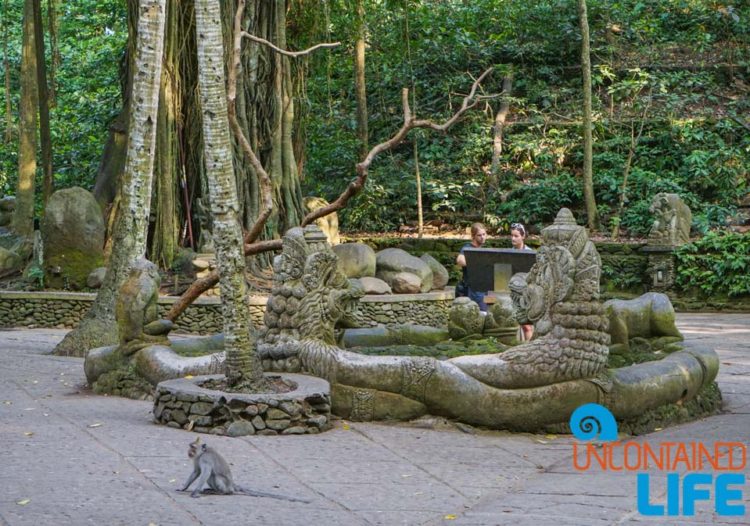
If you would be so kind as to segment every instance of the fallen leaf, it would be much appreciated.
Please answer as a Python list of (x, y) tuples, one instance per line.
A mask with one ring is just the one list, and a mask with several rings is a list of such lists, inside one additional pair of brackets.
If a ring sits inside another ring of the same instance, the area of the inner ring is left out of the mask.
[(345, 422), (343, 422), (342, 426), (343, 430), (350, 430), (350, 426), (349, 423)]
[(453, 514), (447, 514), (449, 515), (445, 515), (444, 518), (446, 520), (453, 520), (457, 519), (457, 515)]
[(549, 442), (539, 439), (535, 439), (535, 443), (536, 442), (540, 444), (546, 444)]
[(187, 379), (191, 379), (195, 377), (192, 375), (185, 375), (184, 378)]
[(17, 504), (23, 506), (27, 505), (30, 501), (32, 499), (23, 499), (16, 502)]
[(102, 423), (96, 423), (88, 425), (89, 428), (94, 428), (99, 427), (103, 425)]
[(402, 478), (408, 478), (412, 476), (411, 474), (402, 474), (402, 476), (401, 474)]
[(195, 422), (194, 420), (190, 420), (186, 428), (187, 431), (191, 431), (193, 429)]
[(24, 435), (28, 437), (30, 437), (34, 435), (34, 432), (26, 431), (28, 432), (24, 432)]
[(176, 482), (176, 479), (172, 478), (174, 479), (170, 479), (169, 482), (169, 483), (173, 483)]
[(558, 436), (553, 434), (549, 434), (545, 435), (545, 438), (549, 440), (554, 440), (558, 438)]
[(659, 427), (657, 427), (653, 429), (655, 430), (653, 431), (660, 431), (664, 428)]
[(7, 400), (3, 402), (5, 403), (3, 404), (8, 405), (12, 405), (12, 401)]
[(27, 411), (31, 411), (37, 409), (33, 407), (28, 407), (30, 408), (26, 408), (23, 410)]

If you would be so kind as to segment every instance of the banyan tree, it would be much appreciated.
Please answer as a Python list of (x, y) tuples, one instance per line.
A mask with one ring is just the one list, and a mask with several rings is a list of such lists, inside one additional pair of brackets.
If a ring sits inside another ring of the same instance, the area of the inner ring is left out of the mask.
[[(184, 245), (198, 250), (210, 247), (210, 218), (207, 180), (202, 147), (201, 101), (199, 96), (194, 3), (167, 0), (164, 60), (158, 116), (158, 135), (156, 152), (149, 252), (149, 259), (163, 265), (171, 264), (179, 246)], [(265, 227), (264, 238), (277, 237), (287, 229), (300, 223), (302, 216), (302, 201), (299, 181), (295, 127), (295, 65), (290, 58), (275, 52), (269, 46), (252, 41), (245, 41), (241, 57), (241, 69), (237, 79), (236, 111), (240, 126), (269, 175), (273, 185), (274, 210)], [(130, 109), (131, 90), (137, 14), (137, 0), (128, 0), (129, 38), (123, 68), (123, 108), (121, 116), (113, 122), (97, 178), (95, 193), (101, 204), (116, 203), (117, 183), (123, 168), (127, 116)], [(286, 12), (288, 7), (285, 0), (248, 1), (241, 25), (243, 31), (265, 40), (282, 49), (288, 49)], [(236, 142), (233, 149), (234, 163), (243, 227), (252, 228), (261, 207), (258, 175)], [(230, 67), (236, 0), (221, 2), (225, 57), (226, 65)]]

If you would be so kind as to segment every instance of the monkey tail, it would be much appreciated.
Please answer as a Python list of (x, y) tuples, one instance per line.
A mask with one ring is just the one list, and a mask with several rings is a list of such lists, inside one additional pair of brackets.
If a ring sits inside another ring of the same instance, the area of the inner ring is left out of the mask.
[(239, 486), (235, 486), (234, 490), (236, 494), (237, 493), (249, 496), (257, 497), (261, 497), (272, 498), (291, 502), (295, 502), (310, 503), (310, 500), (301, 499), (278, 494), (268, 493), (260, 491), (253, 490)]

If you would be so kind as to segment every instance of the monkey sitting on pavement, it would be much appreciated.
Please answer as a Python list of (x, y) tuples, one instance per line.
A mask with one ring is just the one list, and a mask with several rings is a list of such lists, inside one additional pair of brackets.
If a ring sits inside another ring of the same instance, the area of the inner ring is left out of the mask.
[[(275, 498), (292, 502), (303, 502), (307, 503), (311, 501), (274, 494), (250, 490), (234, 484), (229, 466), (225, 459), (215, 450), (200, 442), (200, 438), (189, 444), (188, 457), (194, 460), (194, 468), (183, 487), (179, 491), (187, 491), (188, 487), (198, 478), (197, 484), (191, 493), (191, 497), (198, 498), (201, 493), (227, 495), (239, 494), (251, 496)], [(208, 484), (208, 489), (202, 489)]]

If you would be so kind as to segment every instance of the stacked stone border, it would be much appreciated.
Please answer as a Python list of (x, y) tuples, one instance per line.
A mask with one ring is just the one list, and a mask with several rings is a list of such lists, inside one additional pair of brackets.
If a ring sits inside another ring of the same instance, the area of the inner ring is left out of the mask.
[[(74, 328), (90, 307), (97, 295), (90, 293), (56, 292), (30, 292), (0, 291), (0, 327), (57, 328)], [(449, 309), (455, 295), (452, 288), (447, 290), (420, 294), (406, 294), (381, 296), (369, 295), (362, 298), (360, 306), (364, 324), (396, 325), (406, 322), (437, 327), (446, 327)], [(197, 299), (176, 321), (176, 332), (200, 334), (214, 334), (223, 331), (220, 300), (217, 296)], [(257, 326), (262, 325), (267, 296), (249, 296), (252, 322)], [(160, 314), (164, 316), (178, 297), (164, 296), (159, 299)]]
[(155, 389), (153, 414), (155, 422), (170, 427), (204, 433), (229, 436), (315, 434), (329, 429), (331, 405), (329, 383), (322, 379), (304, 375), (284, 373), (271, 373), (266, 376), (280, 376), (285, 380), (293, 382), (297, 387), (293, 391), (277, 394), (249, 394), (218, 391), (200, 387), (207, 381), (224, 379), (224, 375), (210, 375), (170, 380), (159, 383)]

